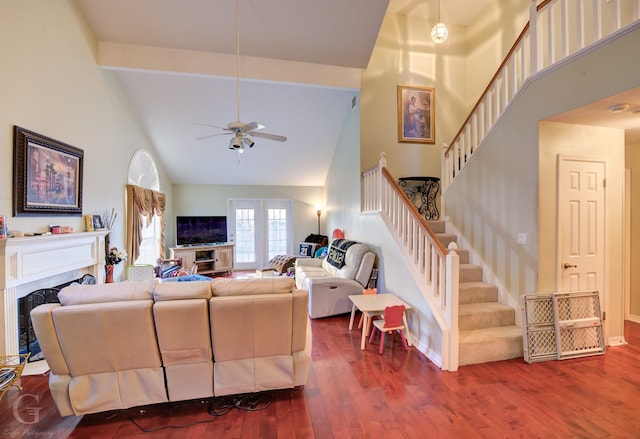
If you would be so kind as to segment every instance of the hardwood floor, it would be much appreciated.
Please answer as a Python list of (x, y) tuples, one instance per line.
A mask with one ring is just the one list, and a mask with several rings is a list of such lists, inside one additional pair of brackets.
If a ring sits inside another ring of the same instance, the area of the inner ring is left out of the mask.
[[(392, 350), (387, 346), (382, 356), (373, 345), (361, 352), (358, 331), (348, 331), (348, 315), (312, 321), (313, 337), (313, 359), (309, 381), (303, 390), (271, 391), (271, 404), (263, 410), (249, 412), (233, 409), (225, 415), (214, 417), (207, 413), (211, 400), (168, 404), (76, 417), (61, 418), (52, 404), (45, 375), (21, 378), (24, 390), (11, 389), (0, 403), (0, 438), (34, 437), (45, 438), (189, 438), (212, 437), (239, 438), (460, 438), (474, 437), (491, 438), (640, 438), (640, 324), (626, 322), (625, 329), (628, 346), (608, 348), (605, 355), (578, 359), (527, 364), (521, 359), (461, 367), (456, 373), (441, 371), (414, 348), (406, 352), (397, 337)], [(132, 421), (149, 430), (168, 427), (153, 433), (145, 433)]]

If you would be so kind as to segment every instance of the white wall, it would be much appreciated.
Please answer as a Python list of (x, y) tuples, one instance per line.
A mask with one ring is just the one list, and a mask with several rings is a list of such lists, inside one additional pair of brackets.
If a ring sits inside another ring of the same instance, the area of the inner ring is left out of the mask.
[(495, 0), (464, 30), (468, 48), (465, 61), (466, 83), (466, 91), (463, 97), (468, 114), (471, 110), (487, 86), (529, 19), (529, 7), (532, 0)]
[[(10, 229), (25, 232), (44, 232), (51, 223), (73, 227), (77, 231), (85, 231), (82, 217), (12, 217), (13, 126), (17, 125), (84, 150), (83, 213), (100, 214), (115, 208), (119, 215), (112, 233), (111, 244), (124, 247), (124, 195), (129, 161), (136, 149), (145, 148), (153, 154), (153, 148), (137, 121), (121, 88), (111, 73), (98, 69), (96, 62), (96, 41), (73, 0), (26, 0), (22, 1), (0, 0), (0, 115), (0, 201), (0, 212), (9, 216), (8, 223)], [(161, 166), (156, 159), (162, 190), (171, 198), (171, 187)]]
[[(437, 47), (430, 39), (430, 29), (436, 23), (414, 17), (388, 13), (385, 17), (367, 69), (362, 74), (361, 100), (362, 104), (361, 115), (362, 128), (361, 133), (362, 151), (360, 161), (363, 170), (376, 164), (381, 152), (386, 152), (389, 170), (395, 178), (410, 176), (440, 176), (442, 144), (451, 140), (466, 116), (465, 65), (466, 48), (463, 27), (449, 26), (449, 39)], [(398, 143), (397, 85), (435, 87), (435, 144)]]

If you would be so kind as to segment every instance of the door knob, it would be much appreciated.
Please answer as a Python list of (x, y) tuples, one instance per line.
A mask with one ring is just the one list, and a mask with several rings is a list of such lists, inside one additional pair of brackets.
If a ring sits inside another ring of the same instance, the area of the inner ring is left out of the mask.
[(563, 265), (563, 268), (567, 269), (570, 268), (577, 268), (577, 265), (573, 265), (565, 262)]

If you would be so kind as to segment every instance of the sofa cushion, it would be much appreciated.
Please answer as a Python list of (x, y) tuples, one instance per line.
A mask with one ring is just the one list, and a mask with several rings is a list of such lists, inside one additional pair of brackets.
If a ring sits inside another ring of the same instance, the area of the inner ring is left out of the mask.
[(167, 282), (163, 281), (158, 283), (154, 286), (153, 295), (153, 299), (157, 302), (162, 301), (186, 299), (208, 299), (212, 297), (211, 287), (212, 281), (176, 282)]
[(336, 239), (332, 242), (328, 252), (328, 254), (326, 259), (328, 263), (337, 268), (341, 269), (345, 264), (346, 253), (351, 246), (357, 243), (354, 241), (343, 239)]
[(247, 295), (270, 294), (280, 294), (291, 293), (294, 288), (294, 280), (287, 276), (279, 276), (281, 277), (261, 278), (233, 279), (225, 278), (215, 278), (211, 283), (213, 296), (236, 296)]
[(334, 267), (328, 260), (328, 256), (322, 263), (322, 268), (332, 276), (348, 279), (355, 279), (361, 264), (362, 259), (366, 253), (370, 252), (369, 248), (365, 245), (360, 243), (357, 243), (350, 246), (347, 250), (344, 259), (344, 265), (340, 268)]
[(61, 290), (58, 295), (61, 304), (66, 306), (73, 305), (126, 301), (141, 300), (148, 300), (152, 298), (153, 285), (153, 281), (126, 281), (126, 282), (91, 285), (85, 284), (73, 284), (66, 287)]

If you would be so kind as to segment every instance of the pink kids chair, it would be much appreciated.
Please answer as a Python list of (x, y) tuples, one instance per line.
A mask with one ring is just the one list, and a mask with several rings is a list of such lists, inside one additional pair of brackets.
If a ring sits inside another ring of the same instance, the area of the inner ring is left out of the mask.
[(408, 346), (404, 334), (405, 328), (403, 320), (405, 309), (405, 305), (386, 306), (383, 316), (383, 318), (373, 321), (374, 328), (371, 333), (369, 340), (370, 344), (373, 341), (376, 329), (380, 332), (380, 341), (379, 354), (382, 354), (383, 350), (385, 335), (387, 332), (391, 332), (393, 337), (393, 331), (399, 331), (405, 350), (408, 350)]

